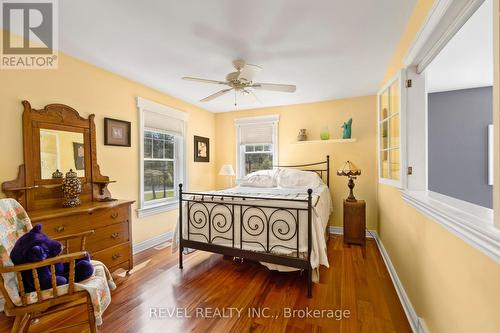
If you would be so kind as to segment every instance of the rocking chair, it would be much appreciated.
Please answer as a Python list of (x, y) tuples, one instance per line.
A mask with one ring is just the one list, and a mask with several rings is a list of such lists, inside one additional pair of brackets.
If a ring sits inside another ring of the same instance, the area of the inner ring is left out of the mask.
[[(55, 328), (45, 332), (58, 331), (88, 323), (91, 333), (97, 332), (96, 320), (90, 294), (85, 290), (75, 290), (75, 261), (86, 256), (85, 247), (86, 238), (94, 233), (91, 231), (54, 238), (64, 244), (65, 254), (38, 262), (19, 265), (13, 265), (10, 257), (10, 253), (17, 239), (32, 228), (30, 220), (23, 207), (13, 199), (0, 199), (0, 259), (2, 266), (0, 270), (0, 290), (5, 300), (4, 311), (7, 316), (16, 316), (11, 332), (27, 332), (32, 320), (61, 311), (87, 304), (88, 320), (78, 323)], [(69, 263), (69, 276), (67, 285), (57, 286), (55, 276), (55, 263)], [(52, 274), (51, 289), (41, 290), (37, 269), (48, 265)], [(21, 272), (27, 270), (31, 270), (34, 278), (35, 292), (28, 293), (24, 290)], [(69, 241), (80, 241), (80, 252), (69, 253)]]

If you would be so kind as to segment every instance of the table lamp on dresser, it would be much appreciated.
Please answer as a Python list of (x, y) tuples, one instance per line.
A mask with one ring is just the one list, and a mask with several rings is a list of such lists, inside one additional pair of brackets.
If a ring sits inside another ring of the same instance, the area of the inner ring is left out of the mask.
[(361, 170), (356, 167), (351, 161), (346, 161), (342, 169), (337, 171), (337, 176), (345, 176), (349, 178), (348, 185), (350, 191), (348, 198), (343, 201), (343, 212), (344, 216), (343, 227), (343, 235), (344, 243), (349, 244), (354, 244), (363, 245), (363, 250), (366, 242), (366, 235), (365, 231), (366, 227), (366, 204), (364, 200), (357, 200), (353, 194), (354, 180), (361, 175)]
[(231, 164), (226, 164), (222, 166), (219, 172), (219, 175), (223, 176), (227, 176), (229, 179), (229, 187), (232, 187), (232, 177), (235, 176), (235, 173), (233, 168)]

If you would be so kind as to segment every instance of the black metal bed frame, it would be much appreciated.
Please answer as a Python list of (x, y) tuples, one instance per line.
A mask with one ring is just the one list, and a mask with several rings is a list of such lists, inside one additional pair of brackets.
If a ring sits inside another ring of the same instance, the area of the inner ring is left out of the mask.
[[(183, 254), (184, 248), (194, 249), (257, 261), (259, 261), (301, 269), (307, 271), (307, 297), (312, 297), (311, 239), (312, 235), (312, 189), (307, 189), (307, 199), (267, 198), (249, 196), (208, 193), (183, 192), (183, 185), (179, 183), (179, 268), (183, 269)], [(326, 182), (328, 187), (330, 180), (330, 158), (328, 155), (325, 161), (300, 165), (278, 166), (274, 167), (301, 168), (319, 166), (315, 169), (301, 169), (316, 172), (322, 178), (326, 175)], [(307, 222), (307, 254), (305, 258), (300, 255), (299, 228), (302, 223)], [(256, 205), (251, 202), (252, 198), (261, 202), (268, 200), (286, 202), (291, 202), (290, 207), (283, 206), (279, 207), (265, 204)], [(183, 206), (186, 202), (187, 228), (187, 237), (183, 238)], [(261, 245), (263, 252), (242, 249), (245, 243)], [(285, 255), (272, 252), (279, 247), (295, 251), (294, 255)], [(288, 223), (282, 218), (277, 217), (277, 211), (290, 215), (295, 225)], [(271, 238), (275, 241), (282, 241), (288, 244), (292, 241), (296, 245), (294, 248), (282, 244), (270, 245)], [(212, 243), (217, 239), (222, 239), (231, 242), (232, 246), (225, 246)], [(266, 232), (266, 242), (262, 243), (251, 238), (260, 236)], [(239, 235), (235, 234), (235, 217), (239, 214)], [(307, 210), (307, 221), (301, 221), (299, 213)], [(203, 237), (206, 242), (191, 240), (191, 236)], [(208, 236), (197, 231), (208, 227)], [(239, 239), (239, 245), (234, 243)], [(326, 164), (326, 168), (319, 167)], [(246, 200), (250, 200), (247, 204)]]

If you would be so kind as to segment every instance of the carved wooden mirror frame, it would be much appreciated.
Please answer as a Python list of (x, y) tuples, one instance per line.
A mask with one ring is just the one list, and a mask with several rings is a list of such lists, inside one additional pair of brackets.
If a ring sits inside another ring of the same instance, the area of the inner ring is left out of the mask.
[[(41, 179), (40, 134), (40, 129), (52, 129), (82, 133), (84, 138), (84, 154), (85, 176), (80, 178), (82, 182), (82, 192), (80, 197), (82, 202), (110, 200), (111, 195), (107, 188), (109, 177), (101, 175), (99, 166), (97, 162), (96, 135), (93, 113), (87, 118), (82, 118), (75, 109), (63, 104), (50, 104), (41, 109), (33, 109), (28, 101), (23, 101), (23, 132), (24, 164), (19, 166), (17, 179), (2, 183), (2, 190), (6, 195), (19, 201), (27, 211), (48, 208), (61, 208), (62, 196), (61, 186), (63, 179)], [(60, 170), (64, 172), (69, 170)]]

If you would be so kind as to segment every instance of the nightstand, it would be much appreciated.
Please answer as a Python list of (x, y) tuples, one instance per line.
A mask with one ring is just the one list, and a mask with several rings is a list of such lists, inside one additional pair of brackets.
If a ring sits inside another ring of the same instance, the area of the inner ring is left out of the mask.
[(365, 248), (366, 242), (366, 235), (365, 231), (366, 227), (366, 204), (364, 200), (350, 201), (344, 200), (343, 205), (343, 212), (344, 216), (343, 227), (343, 238), (345, 244), (354, 244), (361, 245)]

